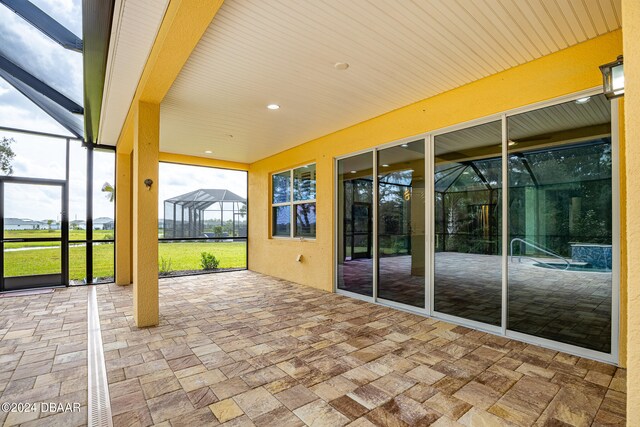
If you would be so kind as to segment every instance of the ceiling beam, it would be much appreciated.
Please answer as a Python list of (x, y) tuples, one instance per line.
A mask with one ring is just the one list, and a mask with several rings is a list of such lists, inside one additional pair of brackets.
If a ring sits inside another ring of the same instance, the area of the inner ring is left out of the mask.
[(20, 16), (48, 37), (65, 48), (77, 52), (82, 52), (83, 44), (82, 40), (61, 24), (36, 6), (28, 0), (0, 0), (0, 2)]
[(70, 112), (77, 114), (83, 114), (83, 107), (63, 94), (59, 92), (50, 86), (7, 58), (3, 50), (3, 46), (0, 46), (0, 69), (9, 74), (56, 103)]
[(164, 98), (186, 62), (216, 15), (224, 0), (171, 0), (169, 4), (134, 95), (118, 139), (117, 146), (119, 152), (130, 152), (132, 139), (125, 137), (133, 125), (134, 106), (141, 101), (160, 104)]
[(83, 126), (81, 118), (77, 115), (72, 113), (51, 99), (21, 80), (15, 77), (0, 67), (0, 76), (40, 108), (62, 126), (72, 133), (77, 138), (82, 139), (83, 133)]

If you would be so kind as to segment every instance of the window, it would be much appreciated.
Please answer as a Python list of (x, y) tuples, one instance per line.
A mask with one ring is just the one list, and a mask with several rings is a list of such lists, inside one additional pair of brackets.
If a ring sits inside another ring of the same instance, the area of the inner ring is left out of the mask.
[(316, 234), (316, 167), (314, 163), (272, 175), (272, 237), (296, 237), (315, 238)]

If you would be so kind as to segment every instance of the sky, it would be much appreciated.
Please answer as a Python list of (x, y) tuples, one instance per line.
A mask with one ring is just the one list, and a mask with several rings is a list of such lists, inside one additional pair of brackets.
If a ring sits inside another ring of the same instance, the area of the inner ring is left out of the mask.
[[(0, 42), (10, 59), (28, 69), (51, 86), (82, 105), (83, 95), (82, 54), (64, 49), (3, 5), (0, 5)], [(64, 139), (46, 138), (0, 130), (0, 137), (14, 138), (15, 142), (12, 146), (16, 156), (13, 162), (13, 176), (64, 179)], [(227, 189), (246, 198), (246, 174), (242, 172), (161, 163), (159, 182), (159, 202), (201, 188), (218, 188)], [(0, 126), (46, 132), (66, 136), (72, 135), (0, 77)], [(6, 186), (5, 196), (5, 217), (27, 218), (37, 220), (60, 219), (60, 191), (54, 187), (15, 185)], [(70, 148), (69, 219), (86, 219), (86, 150), (80, 147), (80, 142), (72, 139)], [(114, 184), (114, 160), (112, 152), (94, 152), (94, 217), (114, 217), (114, 205), (101, 190), (104, 183)], [(64, 25), (81, 38), (81, 0), (30, 0), (37, 6)], [(163, 217), (162, 203), (158, 203), (159, 216)]]

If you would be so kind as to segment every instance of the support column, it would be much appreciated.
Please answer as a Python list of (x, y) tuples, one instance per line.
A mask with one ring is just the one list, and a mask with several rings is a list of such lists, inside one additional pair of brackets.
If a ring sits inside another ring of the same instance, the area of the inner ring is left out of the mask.
[(132, 153), (117, 153), (116, 158), (116, 177), (115, 190), (116, 206), (116, 227), (115, 231), (116, 239), (116, 269), (115, 276), (116, 284), (121, 285), (128, 285), (132, 283), (132, 245), (131, 239), (132, 235), (131, 228), (132, 223), (131, 210), (131, 195), (132, 191), (131, 172), (131, 159)]
[(625, 80), (624, 110), (625, 114), (625, 153), (626, 193), (620, 196), (626, 199), (626, 250), (627, 280), (628, 303), (627, 308), (627, 419), (630, 425), (635, 425), (640, 419), (640, 264), (638, 260), (640, 256), (640, 194), (637, 190), (640, 186), (640, 47), (638, 40), (640, 36), (640, 3), (636, 0), (622, 0), (622, 7), (624, 68)]
[[(139, 101), (135, 107), (134, 124), (133, 157), (133, 170), (133, 286), (134, 318), (138, 327), (154, 326), (159, 323), (158, 270), (158, 172), (159, 150), (159, 104), (155, 104)], [(152, 180), (150, 187), (145, 184), (145, 180)]]

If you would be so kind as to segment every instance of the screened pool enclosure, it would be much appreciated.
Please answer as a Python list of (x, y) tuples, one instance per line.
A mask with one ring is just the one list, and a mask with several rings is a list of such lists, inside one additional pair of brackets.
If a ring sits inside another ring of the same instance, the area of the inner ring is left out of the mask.
[[(523, 148), (510, 154), (508, 158), (510, 202), (510, 236), (509, 255), (532, 255), (550, 258), (549, 267), (564, 268), (564, 264), (556, 266), (563, 259), (576, 255), (576, 245), (611, 245), (612, 234), (611, 221), (611, 137), (604, 137), (576, 143), (529, 150)], [(436, 250), (491, 255), (501, 255), (501, 231), (500, 227), (501, 205), (501, 156), (474, 160), (463, 159), (444, 161), (435, 167), (435, 182)], [(603, 268), (597, 259), (592, 260), (592, 266), (584, 259), (584, 267), (612, 269), (610, 259)]]
[(247, 202), (245, 198), (241, 197), (226, 189), (199, 189), (188, 193), (168, 199), (164, 201), (164, 238), (222, 238), (247, 237)]

